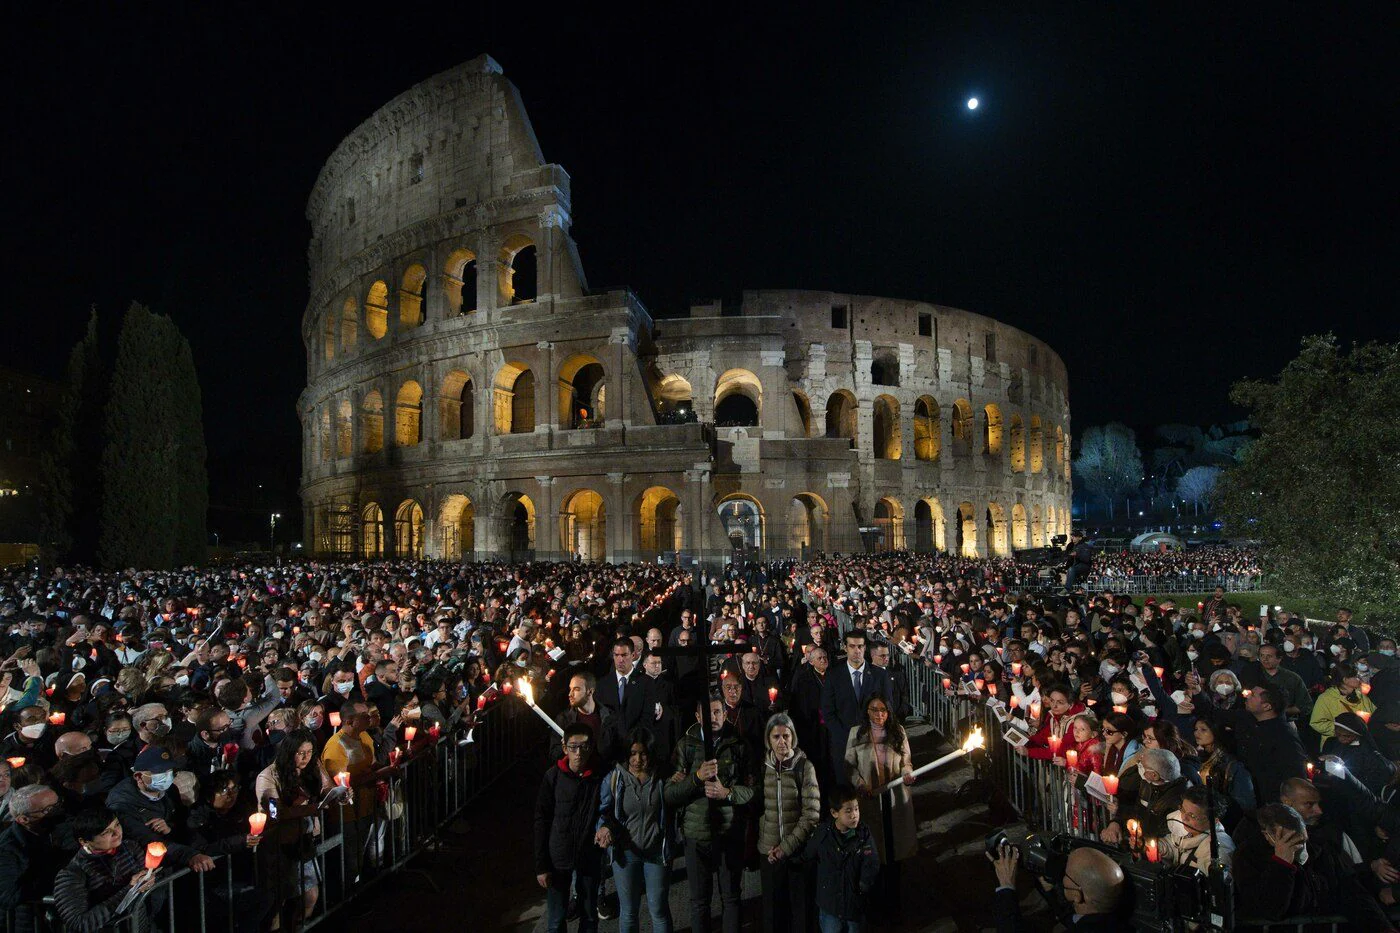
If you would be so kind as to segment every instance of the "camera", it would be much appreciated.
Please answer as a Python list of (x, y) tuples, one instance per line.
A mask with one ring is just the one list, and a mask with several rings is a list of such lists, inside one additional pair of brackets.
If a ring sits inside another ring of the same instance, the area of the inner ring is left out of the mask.
[(1050, 542), (1053, 546), (1063, 546), (1068, 543), (1068, 536), (1063, 534), (1059, 534), (1051, 537)]
[(1207, 875), (1189, 866), (1171, 867), (1163, 864), (1136, 860), (1127, 852), (1099, 841), (1062, 834), (1029, 833), (1018, 846), (1003, 828), (985, 838), (987, 853), (995, 855), (1003, 842), (1018, 847), (1021, 853), (1021, 862), (1027, 871), (1050, 886), (1052, 894), (1040, 886), (1052, 910), (1062, 915), (1067, 906), (1060, 888), (1069, 855), (1077, 848), (1088, 847), (1103, 852), (1115, 861), (1123, 871), (1127, 887), (1119, 912), (1131, 929), (1148, 933), (1172, 933), (1190, 922), (1205, 930), (1230, 930), (1234, 927), (1233, 886), (1229, 871), (1222, 866)]

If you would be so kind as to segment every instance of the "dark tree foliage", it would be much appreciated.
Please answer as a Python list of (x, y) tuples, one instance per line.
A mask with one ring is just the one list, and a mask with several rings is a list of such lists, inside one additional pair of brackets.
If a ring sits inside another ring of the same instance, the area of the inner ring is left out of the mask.
[(95, 562), (98, 539), (98, 516), (101, 503), (99, 464), (103, 447), (104, 405), (107, 390), (106, 377), (98, 339), (97, 313), (94, 307), (83, 338), (72, 348), (52, 440), (44, 456), (42, 473), (43, 479), (44, 515), (42, 532), (45, 548), (54, 559), (91, 564)]
[(106, 568), (164, 568), (200, 560), (203, 553), (207, 483), (200, 396), (189, 346), (172, 322), (133, 302), (124, 319), (113, 367), (105, 424), (105, 446), (101, 459), (103, 493), (98, 561)]
[(1262, 435), (1221, 482), (1222, 511), (1232, 535), (1257, 537), (1279, 588), (1289, 595), (1336, 602), (1393, 629), (1396, 595), (1400, 593), (1400, 423), (1400, 344), (1371, 343), (1343, 349), (1332, 334), (1304, 339), (1301, 352), (1274, 381), (1240, 381), (1232, 390), (1233, 401), (1250, 409)]

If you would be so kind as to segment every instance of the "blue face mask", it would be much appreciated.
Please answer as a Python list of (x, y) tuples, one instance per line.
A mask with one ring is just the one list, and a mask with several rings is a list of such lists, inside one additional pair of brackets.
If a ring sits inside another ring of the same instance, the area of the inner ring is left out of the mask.
[(159, 792), (163, 792), (169, 789), (173, 785), (174, 777), (174, 770), (165, 772), (153, 773), (150, 779), (149, 786), (152, 791)]

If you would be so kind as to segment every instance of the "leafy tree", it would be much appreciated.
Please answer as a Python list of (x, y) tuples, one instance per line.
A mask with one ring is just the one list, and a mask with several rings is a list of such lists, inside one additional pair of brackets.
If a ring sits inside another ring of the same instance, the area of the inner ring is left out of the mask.
[(1222, 480), (1222, 510), (1232, 532), (1259, 538), (1279, 589), (1292, 596), (1318, 598), (1347, 605), (1361, 615), (1388, 613), (1393, 622), (1395, 593), (1400, 593), (1400, 486), (1400, 419), (1400, 344), (1371, 343), (1343, 349), (1331, 334), (1304, 339), (1301, 354), (1286, 366), (1275, 381), (1241, 380), (1232, 390), (1232, 400), (1250, 409), (1262, 435), (1237, 466), (1227, 471)]
[(1201, 505), (1208, 505), (1213, 499), (1222, 470), (1218, 467), (1210, 466), (1196, 466), (1186, 471), (1178, 481), (1176, 492), (1178, 496), (1195, 507), (1198, 514)]
[(42, 535), (46, 547), (55, 558), (87, 563), (94, 562), (97, 545), (98, 516), (101, 499), (96, 467), (102, 451), (103, 402), (106, 392), (106, 377), (98, 339), (98, 317), (94, 306), (84, 336), (71, 350), (53, 434), (42, 461), (44, 509)]
[(1143, 467), (1134, 432), (1120, 422), (1088, 428), (1081, 438), (1079, 457), (1074, 461), (1072, 477), (1091, 494), (1104, 497), (1111, 519), (1114, 500), (1138, 489), (1144, 477)]

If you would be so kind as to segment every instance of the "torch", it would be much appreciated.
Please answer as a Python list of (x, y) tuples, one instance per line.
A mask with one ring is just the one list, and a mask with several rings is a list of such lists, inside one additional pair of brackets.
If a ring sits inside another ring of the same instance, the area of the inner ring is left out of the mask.
[[(930, 771), (967, 755), (975, 749), (984, 748), (985, 740), (982, 730), (979, 726), (973, 730), (961, 747), (912, 771), (912, 777), (916, 778)], [(892, 790), (897, 786), (903, 783), (904, 777), (899, 777), (880, 788), (882, 792)]]
[(561, 741), (564, 737), (564, 730), (536, 704), (531, 683), (525, 678), (519, 678), (516, 685), (520, 695), (531, 709), (554, 731), (559, 735)]

